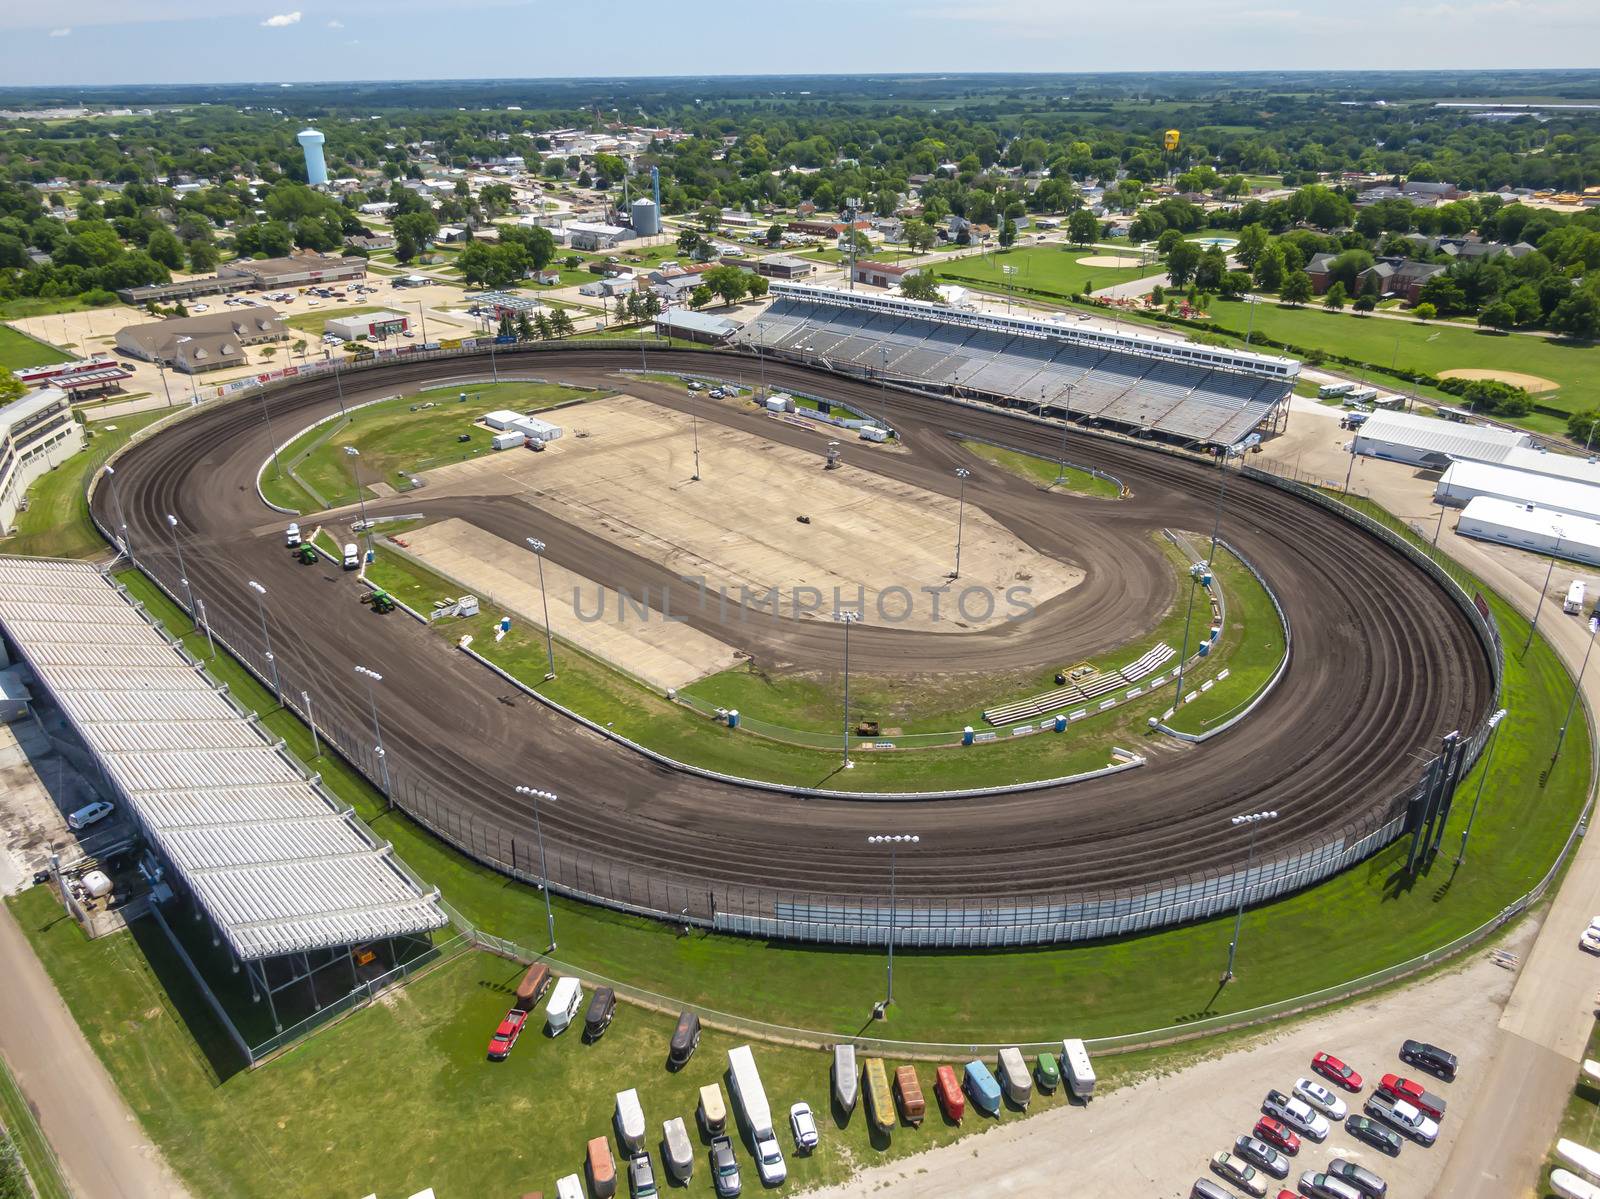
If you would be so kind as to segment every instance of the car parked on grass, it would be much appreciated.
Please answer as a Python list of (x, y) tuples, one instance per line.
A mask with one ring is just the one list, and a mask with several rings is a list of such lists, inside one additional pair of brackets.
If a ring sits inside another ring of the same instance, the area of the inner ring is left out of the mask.
[(1347, 1091), (1358, 1092), (1363, 1084), (1362, 1076), (1336, 1056), (1323, 1052), (1319, 1052), (1313, 1056), (1311, 1064), (1312, 1070)]
[(1361, 1115), (1352, 1115), (1344, 1123), (1345, 1131), (1353, 1137), (1392, 1157), (1399, 1155), (1403, 1143), (1399, 1134), (1385, 1125), (1367, 1116)]
[(1363, 1199), (1361, 1193), (1343, 1180), (1322, 1172), (1305, 1172), (1300, 1176), (1299, 1187), (1302, 1194), (1310, 1199)]
[(1301, 1143), (1297, 1134), (1281, 1121), (1269, 1116), (1262, 1116), (1256, 1123), (1252, 1133), (1256, 1138), (1270, 1145), (1287, 1155), (1292, 1156), (1298, 1153)]
[(1329, 1165), (1327, 1173), (1353, 1186), (1368, 1199), (1385, 1199), (1387, 1192), (1387, 1182), (1371, 1170), (1352, 1162), (1341, 1159), (1334, 1159)]
[(1438, 1077), (1445, 1081), (1454, 1081), (1458, 1067), (1457, 1056), (1427, 1042), (1405, 1040), (1398, 1054), (1401, 1060)]
[(790, 1121), (797, 1150), (802, 1153), (808, 1153), (815, 1149), (819, 1141), (818, 1129), (812, 1112), (808, 1104), (803, 1101), (794, 1104), (790, 1110)]
[(787, 1178), (787, 1167), (775, 1135), (768, 1137), (758, 1137), (755, 1142), (755, 1154), (759, 1176), (766, 1187), (773, 1187), (782, 1184)]
[(528, 1013), (518, 1008), (512, 1008), (500, 1023), (489, 1041), (487, 1055), (490, 1060), (501, 1061), (508, 1057), (526, 1022)]
[(1301, 1134), (1319, 1142), (1325, 1140), (1329, 1131), (1328, 1121), (1302, 1100), (1274, 1090), (1268, 1092), (1261, 1109), (1264, 1114), (1280, 1120)]
[(1425, 1146), (1431, 1146), (1438, 1136), (1438, 1124), (1410, 1103), (1380, 1095), (1375, 1095), (1366, 1102), (1365, 1109), (1367, 1114), (1388, 1124), (1404, 1136)]
[(67, 818), (67, 824), (71, 829), (80, 831), (89, 827), (110, 816), (114, 810), (114, 805), (102, 800), (97, 800), (72, 812)]
[(1377, 1090), (1379, 1094), (1411, 1104), (1435, 1121), (1441, 1121), (1447, 1108), (1446, 1100), (1424, 1088), (1414, 1080), (1393, 1074), (1384, 1074), (1380, 1080)]
[(1289, 1160), (1283, 1153), (1255, 1137), (1245, 1135), (1237, 1138), (1233, 1150), (1234, 1154), (1279, 1180), (1287, 1178), (1290, 1170)]
[(1212, 1170), (1233, 1185), (1258, 1199), (1264, 1199), (1266, 1192), (1266, 1185), (1256, 1168), (1240, 1158), (1225, 1151), (1220, 1151), (1212, 1155), (1210, 1165)]
[(712, 1138), (709, 1148), (710, 1165), (717, 1195), (723, 1199), (731, 1199), (741, 1194), (742, 1187), (737, 1163), (731, 1139), (725, 1135)]
[(1332, 1120), (1337, 1121), (1343, 1120), (1348, 1113), (1347, 1105), (1326, 1086), (1309, 1078), (1298, 1078), (1294, 1086), (1294, 1094), (1323, 1113)]

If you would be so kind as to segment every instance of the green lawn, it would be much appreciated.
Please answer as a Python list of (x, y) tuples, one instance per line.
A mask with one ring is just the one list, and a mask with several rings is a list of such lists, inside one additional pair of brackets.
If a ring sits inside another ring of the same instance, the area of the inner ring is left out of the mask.
[(70, 361), (77, 356), (59, 350), (6, 325), (0, 325), (0, 370), (12, 371)]
[(0, 301), (0, 320), (15, 320), (30, 317), (85, 311), (110, 305), (95, 305), (87, 303), (81, 295), (68, 297), (21, 297)]
[(18, 513), (15, 533), (0, 540), (0, 552), (39, 556), (82, 558), (95, 556), (107, 547), (89, 518), (86, 490), (91, 475), (114, 451), (129, 440), (134, 433), (169, 414), (169, 409), (163, 408), (115, 418), (105, 423), (88, 425), (89, 441), (84, 449), (37, 479), (29, 490), (29, 510)]
[[(726, 1083), (727, 1049), (748, 1040), (706, 1028), (696, 1055), (680, 1071), (668, 1072), (664, 1059), (676, 1016), (623, 1004), (602, 1040), (585, 1045), (578, 1029), (550, 1039), (536, 1014), (505, 1063), (486, 1060), (485, 1043), (509, 1004), (523, 967), (478, 951), (459, 954), (261, 1069), (241, 1071), (153, 922), (89, 943), (44, 887), (7, 901), (84, 1031), (144, 1126), (194, 1194), (249, 1197), (403, 1195), (430, 1185), (441, 1195), (514, 1195), (536, 1189), (553, 1196), (558, 1176), (581, 1171), (585, 1145), (592, 1136), (611, 1138), (616, 1090), (636, 1087), (649, 1129), (647, 1144), (660, 1174), (661, 1121), (682, 1116), (697, 1154), (691, 1183), (663, 1192), (710, 1197), (711, 1178), (695, 1112), (700, 1085)], [(780, 1131), (790, 1174), (783, 1194), (842, 1180), (865, 1165), (904, 1156), (1022, 1116), (1008, 1108), (995, 1120), (971, 1112), (959, 1128), (941, 1118), (933, 1094), (933, 1064), (917, 1063), (930, 1113), (920, 1129), (903, 1124), (887, 1136), (874, 1136), (861, 1106), (842, 1125), (831, 1113), (828, 1053), (757, 1042), (754, 1052)], [(811, 1156), (792, 1154), (786, 1116), (789, 1104), (804, 1099), (818, 1116), (822, 1142)], [(736, 1143), (747, 1194), (760, 1191), (746, 1143)], [(1064, 1091), (1037, 1095), (1030, 1111), (1066, 1106)]]
[[(1166, 725), (1183, 733), (1202, 734), (1233, 717), (1256, 697), (1283, 661), (1287, 637), (1270, 595), (1238, 559), (1220, 546), (1212, 567), (1223, 588), (1226, 624), (1222, 638), (1211, 656), (1209, 669), (1184, 676), (1186, 693), (1226, 669), (1229, 677), (1217, 682), (1194, 701), (1178, 709)], [(1197, 596), (1197, 618), (1193, 636), (1197, 638), (1207, 634), (1206, 612)], [(1163, 692), (1170, 699), (1176, 693), (1170, 688)]]
[[(1486, 333), (1453, 325), (1362, 318), (1346, 313), (1330, 313), (1314, 306), (1295, 308), (1258, 302), (1255, 306), (1255, 330), (1270, 338), (1296, 347), (1355, 358), (1386, 370), (1392, 365), (1436, 375), (1445, 370), (1469, 368), (1501, 370), (1537, 375), (1561, 384), (1560, 391), (1537, 393), (1536, 402), (1572, 412), (1600, 406), (1599, 348), (1530, 336)], [(1249, 302), (1213, 299), (1209, 309), (1212, 323), (1243, 335), (1250, 321)]]
[[(1570, 677), (1541, 638), (1524, 659), (1508, 658), (1503, 703), (1509, 710), (1474, 833), (1472, 860), (1452, 879), (1449, 859), (1471, 803), (1456, 803), (1437, 863), (1413, 882), (1400, 875), (1407, 848), (1402, 842), (1309, 891), (1260, 906), (1247, 915), (1237, 978), (1224, 993), (1216, 985), (1232, 930), (1227, 916), (1131, 938), (1014, 953), (902, 951), (896, 955), (896, 1000), (884, 1036), (954, 1041), (1042, 1040), (1062, 1035), (1063, 1019), (1082, 1036), (1102, 1036), (1161, 1027), (1274, 1002), (1401, 961), (1442, 944), (1492, 917), (1543, 875), (1581, 809), (1588, 785), (1590, 742), (1586, 724), (1573, 729), (1557, 766), (1543, 777), (1570, 690)], [(843, 948), (790, 946), (698, 932), (682, 939), (661, 923), (556, 899), (562, 960), (703, 1006), (823, 1031), (860, 1029), (882, 985), (882, 954)], [(339, 760), (328, 755), (312, 763), (331, 788), (363, 813), (406, 862), (479, 927), (512, 939), (532, 940), (544, 917), (540, 895), (456, 854), (399, 813), (385, 814), (381, 797)], [(218, 678), (303, 760), (312, 762), (311, 735), (251, 677), (224, 655), (213, 668)], [(141, 576), (127, 571), (118, 577), (202, 657), (205, 638)], [(1489, 597), (1508, 645), (1520, 645), (1527, 623), (1497, 597)], [(1463, 783), (1462, 795), (1472, 795), (1482, 763)]]
[[(371, 483), (382, 480), (394, 485), (404, 481), (404, 472), (424, 470), (492, 452), (490, 433), (472, 422), (483, 415), (502, 408), (528, 413), (596, 394), (558, 385), (525, 381), (434, 388), (358, 409), (349, 416), (321, 424), (296, 438), (279, 456), (281, 471), (269, 464), (262, 476), (263, 491), (272, 502), (304, 512), (356, 502), (357, 497), (350, 457), (343, 448), (353, 445), (360, 451), (359, 468), (364, 494), (372, 499)], [(435, 406), (415, 413), (411, 409), (424, 403)], [(468, 443), (457, 440), (461, 433), (471, 434)], [(320, 505), (306, 488), (327, 502)], [(463, 403), (458, 399), (464, 390), (469, 398)]]
[(1038, 484), (1042, 489), (1067, 493), (1113, 499), (1120, 498), (1120, 487), (1110, 480), (1072, 467), (1065, 468), (1057, 461), (980, 442), (963, 440), (962, 446), (980, 458), (1012, 474)]
[(319, 339), (323, 335), (327, 320), (384, 311), (384, 307), (380, 305), (362, 305), (313, 310), (284, 317), (285, 323), (293, 328)]
[[(973, 256), (938, 265), (937, 274), (940, 279), (974, 284), (988, 288), (1063, 297), (1158, 273), (1159, 266), (1144, 268), (1119, 268), (1084, 266), (1079, 264), (1078, 259), (1101, 253), (1091, 248), (1046, 245)], [(1005, 274), (1002, 267), (1016, 267), (1016, 274)]]
[(72, 1193), (66, 1183), (55, 1155), (7, 1064), (0, 1058), (0, 1127), (6, 1136), (0, 1139), (0, 1149), (7, 1138), (16, 1148), (19, 1156), (30, 1177), (38, 1199), (71, 1199)]

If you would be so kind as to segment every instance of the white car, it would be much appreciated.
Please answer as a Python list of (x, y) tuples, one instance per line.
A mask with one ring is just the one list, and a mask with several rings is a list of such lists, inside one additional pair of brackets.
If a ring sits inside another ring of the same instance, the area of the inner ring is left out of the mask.
[(1591, 925), (1580, 937), (1579, 948), (1594, 954), (1600, 955), (1600, 930)]
[(1294, 1094), (1333, 1120), (1338, 1122), (1344, 1119), (1348, 1111), (1346, 1103), (1320, 1082), (1303, 1077), (1296, 1080), (1294, 1087)]
[(1302, 1099), (1274, 1091), (1269, 1092), (1262, 1105), (1262, 1112), (1289, 1125), (1299, 1132), (1318, 1142), (1325, 1140), (1329, 1132), (1329, 1122)]
[(190, 311), (197, 313), (208, 311), (209, 306), (202, 303), (198, 303), (191, 306)]
[(758, 1171), (764, 1185), (775, 1186), (782, 1184), (787, 1178), (786, 1164), (775, 1136), (770, 1136), (764, 1139), (758, 1139), (755, 1146)]
[(816, 1147), (819, 1141), (817, 1125), (808, 1104), (803, 1101), (793, 1105), (790, 1110), (790, 1121), (797, 1150), (803, 1153), (808, 1153)]
[(67, 819), (68, 826), (75, 830), (81, 830), (89, 827), (108, 817), (115, 810), (113, 805), (105, 801), (97, 800), (71, 813)]

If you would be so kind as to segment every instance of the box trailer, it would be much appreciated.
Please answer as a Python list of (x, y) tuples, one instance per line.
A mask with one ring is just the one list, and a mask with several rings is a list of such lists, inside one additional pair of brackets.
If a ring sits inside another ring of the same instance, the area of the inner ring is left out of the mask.
[(1031, 1073), (1019, 1047), (1006, 1047), (998, 1053), (998, 1075), (1006, 1096), (1013, 1104), (1025, 1108), (1031, 1100), (1033, 1085)]
[(880, 1058), (868, 1057), (864, 1061), (863, 1087), (866, 1097), (868, 1113), (873, 1125), (881, 1131), (888, 1131), (896, 1125), (897, 1117), (885, 1063)]
[(553, 1037), (565, 1031), (575, 1017), (582, 1000), (583, 994), (580, 980), (571, 975), (559, 979), (552, 989), (550, 999), (546, 1007), (547, 1028)]
[(570, 1174), (557, 1180), (557, 1199), (584, 1199), (581, 1177), (576, 1174)]
[(646, 1130), (645, 1120), (637, 1090), (631, 1088), (616, 1093), (614, 1119), (619, 1145), (630, 1154), (639, 1152), (643, 1147)]
[(774, 1134), (769, 1105), (749, 1045), (741, 1045), (728, 1050), (729, 1074), (733, 1098), (737, 1103), (754, 1140), (771, 1139)]
[(896, 1068), (894, 1085), (903, 1118), (914, 1126), (919, 1126), (924, 1119), (926, 1110), (925, 1101), (915, 1067), (908, 1065)]
[(693, 1173), (694, 1151), (682, 1117), (675, 1117), (663, 1123), (662, 1158), (668, 1172), (678, 1183), (688, 1183)]
[(1085, 1101), (1095, 1092), (1096, 1078), (1085, 1044), (1081, 1039), (1064, 1039), (1062, 1043), (1061, 1064), (1062, 1072), (1073, 1095)]
[(603, 986), (596, 989), (587, 1010), (585, 1017), (584, 1039), (591, 1043), (598, 1040), (608, 1028), (614, 1016), (616, 1008), (616, 998), (614, 989)]
[(1344, 396), (1354, 392), (1357, 386), (1354, 382), (1345, 381), (1322, 385), (1318, 391), (1318, 397), (1323, 399)]
[(587, 1167), (592, 1195), (599, 1199), (612, 1199), (616, 1194), (617, 1187), (616, 1170), (608, 1139), (603, 1136), (589, 1140), (587, 1150)]
[(936, 1071), (935, 1092), (946, 1116), (953, 1123), (960, 1124), (964, 1115), (965, 1098), (954, 1070), (950, 1065), (940, 1065)]
[(670, 1069), (680, 1068), (687, 1063), (700, 1043), (701, 1035), (700, 1019), (695, 1012), (684, 1010), (680, 1015), (669, 1045), (668, 1061)]
[(1564, 613), (1573, 614), (1582, 612), (1584, 605), (1586, 586), (1582, 580), (1574, 580), (1569, 586), (1563, 606)]
[(519, 1010), (532, 1011), (549, 987), (552, 976), (549, 966), (544, 963), (536, 963), (530, 967), (517, 987), (514, 1006)]
[(715, 1082), (702, 1086), (699, 1091), (698, 1115), (705, 1132), (712, 1135), (720, 1135), (726, 1127), (727, 1111), (721, 1086)]
[(998, 1114), (1001, 1098), (1001, 1087), (982, 1060), (972, 1060), (965, 1065), (963, 1077), (963, 1089), (979, 1109), (990, 1114)]
[(832, 1076), (834, 1098), (841, 1110), (847, 1115), (854, 1110), (858, 1096), (858, 1076), (855, 1047), (849, 1044), (836, 1044), (833, 1055)]

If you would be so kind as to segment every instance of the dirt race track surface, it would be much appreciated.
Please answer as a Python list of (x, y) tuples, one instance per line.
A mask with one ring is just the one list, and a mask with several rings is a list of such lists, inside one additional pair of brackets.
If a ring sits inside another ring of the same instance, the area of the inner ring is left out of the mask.
[[(1242, 862), (1246, 847), (1226, 817), (1268, 807), (1284, 814), (1260, 834), (1262, 855), (1324, 839), (1355, 816), (1390, 806), (1446, 731), (1472, 727), (1491, 698), (1489, 663), (1461, 612), (1439, 587), (1384, 544), (1314, 505), (1238, 476), (1230, 478), (1221, 534), (1258, 567), (1280, 598), (1294, 631), (1293, 659), (1279, 687), (1239, 728), (1192, 751), (1155, 753), (1147, 767), (1068, 787), (966, 801), (876, 803), (803, 799), (706, 781), (666, 769), (586, 731), (522, 696), (407, 618), (373, 616), (337, 569), (297, 566), (282, 545), (283, 518), (261, 507), (253, 480), (271, 447), (254, 398), (202, 411), (134, 447), (116, 464), (120, 498), (140, 563), (182, 595), (164, 514), (180, 519), (188, 578), (230, 640), (256, 645), (252, 578), (268, 588), (273, 641), (286, 676), (314, 690), (319, 717), (355, 729), (370, 719), (352, 668), (359, 663), (382, 671), (381, 704), (391, 771), (443, 800), (459, 817), (532, 845), (533, 811), (513, 791), (519, 783), (551, 789), (564, 799), (541, 812), (551, 851), (600, 859), (631, 872), (673, 879), (696, 914), (741, 884), (847, 896), (875, 893), (882, 872), (863, 840), (886, 820), (921, 833), (922, 847), (899, 860), (902, 897), (1040, 897), (1153, 884)], [(961, 635), (860, 625), (851, 638), (852, 669), (925, 672), (1078, 661), (1147, 633), (1172, 599), (1173, 578), (1150, 529), (1209, 530), (1218, 492), (1216, 468), (1112, 441), (1077, 436), (1069, 455), (1117, 475), (1134, 493), (1120, 503), (1047, 494), (964, 453), (952, 429), (1053, 457), (1061, 432), (996, 411), (968, 409), (792, 366), (767, 365), (768, 383), (836, 397), (892, 423), (907, 451), (889, 455), (846, 441), (843, 468), (871, 470), (952, 497), (957, 464), (974, 467), (966, 496), (1032, 547), (1084, 570), (1085, 579), (1027, 620)], [(553, 561), (612, 585), (686, 587), (666, 570), (509, 496), (431, 497), (428, 488), (368, 509), (462, 518), (517, 545), (535, 524)], [(714, 607), (689, 622), (761, 658), (827, 667), (838, 659), (839, 629), (820, 622), (755, 622), (725, 629)], [(634, 348), (500, 354), (500, 374), (584, 383), (640, 361)], [(797, 447), (819, 450), (820, 434), (662, 386), (632, 385), (640, 396)], [(484, 373), (475, 360), (405, 363), (346, 380), (347, 402)], [(274, 426), (283, 436), (334, 410), (334, 383), (314, 381), (269, 395)], [(695, 350), (652, 353), (651, 368), (752, 374), (750, 362)], [(113, 496), (103, 485), (94, 502), (104, 527), (114, 527)]]

